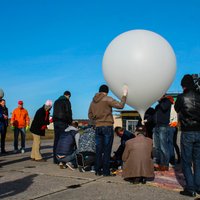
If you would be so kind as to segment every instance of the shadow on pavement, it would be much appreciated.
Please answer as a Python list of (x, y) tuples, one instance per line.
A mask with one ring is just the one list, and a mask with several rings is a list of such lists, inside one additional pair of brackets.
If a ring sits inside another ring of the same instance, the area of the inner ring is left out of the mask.
[[(14, 164), (19, 162), (23, 162), (26, 161), (31, 160), (30, 155), (22, 158), (15, 157), (17, 158), (14, 160), (13, 159), (8, 161), (4, 160), (5, 159), (0, 160), (0, 166), (3, 167), (7, 165)], [(53, 157), (52, 153), (42, 153), (43, 158), (47, 160), (52, 158)], [(35, 162), (34, 160), (33, 162)]]
[(7, 198), (13, 196), (14, 196), (25, 191), (33, 182), (34, 177), (38, 176), (35, 174), (32, 175), (30, 175), (20, 179), (13, 181), (11, 181), (3, 183), (0, 184), (0, 199)]
[(185, 179), (183, 173), (182, 174), (182, 169), (181, 164), (177, 165), (176, 165), (174, 169), (175, 175), (176, 178), (179, 184), (184, 188), (185, 183)]

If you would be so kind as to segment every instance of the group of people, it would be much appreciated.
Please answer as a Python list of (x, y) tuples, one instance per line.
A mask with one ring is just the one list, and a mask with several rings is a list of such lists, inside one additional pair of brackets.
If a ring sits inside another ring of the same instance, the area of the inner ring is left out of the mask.
[[(53, 162), (63, 168), (68, 167), (73, 170), (77, 166), (80, 171), (85, 171), (89, 166), (95, 170), (96, 176), (112, 176), (110, 168), (115, 160), (117, 167), (122, 166), (123, 170), (122, 175), (125, 180), (134, 181), (137, 179), (142, 183), (146, 183), (147, 178), (154, 178), (154, 170), (167, 171), (170, 165), (176, 164), (174, 149), (176, 150), (178, 163), (182, 162), (182, 170), (186, 181), (184, 190), (179, 194), (195, 197), (196, 193), (200, 194), (200, 111), (200, 95), (195, 89), (194, 81), (192, 76), (187, 74), (182, 78), (181, 85), (184, 91), (178, 96), (176, 102), (172, 97), (164, 95), (159, 101), (155, 109), (151, 108), (148, 109), (142, 122), (138, 125), (134, 134), (120, 127), (113, 128), (114, 121), (112, 113), (112, 108), (123, 109), (128, 95), (128, 88), (124, 86), (122, 96), (120, 102), (108, 96), (109, 90), (108, 85), (101, 85), (98, 91), (92, 99), (88, 112), (88, 117), (91, 123), (90, 127), (80, 133), (77, 122), (73, 122), (71, 105), (70, 100), (71, 94), (68, 90), (54, 102), (54, 107), (52, 100), (47, 100), (43, 106), (37, 110), (30, 128), (30, 130), (33, 134), (33, 144), (31, 154), (31, 159), (35, 161), (45, 161), (40, 153), (40, 136), (44, 135), (48, 124), (53, 121), (55, 135), (53, 149)], [(14, 130), (14, 150), (18, 152), (18, 136), (21, 132), (21, 154), (25, 149), (25, 133), (30, 124), (30, 120), (27, 110), (23, 108), (23, 102), (19, 100), (18, 107), (12, 113), (11, 122), (11, 126)], [(1, 143), (1, 152), (5, 154), (5, 135), (8, 124), (8, 111), (5, 106), (5, 99), (0, 99), (0, 121)], [(121, 143), (113, 157), (111, 157), (114, 135), (114, 131), (121, 139)], [(179, 125), (181, 132), (181, 154), (176, 142)], [(53, 117), (51, 121), (50, 116), (50, 110), (53, 105)]]
[[(200, 93), (196, 90), (193, 77), (188, 74), (181, 79), (181, 85), (183, 89), (183, 93), (179, 94), (175, 103), (172, 98), (165, 95), (160, 99), (154, 111), (147, 115), (143, 122), (146, 123), (148, 131), (145, 130), (144, 126), (138, 126), (136, 133), (137, 136), (125, 142), (125, 147), (122, 155), (123, 167), (123, 174), (124, 178), (134, 178), (139, 177), (142, 183), (144, 183), (148, 177), (152, 177), (154, 166), (156, 170), (168, 171), (170, 162), (175, 165), (175, 160), (174, 147), (178, 158), (177, 162), (182, 162), (182, 169), (185, 179), (185, 186), (183, 191), (179, 191), (181, 195), (196, 197), (196, 193), (200, 194), (200, 111)], [(96, 128), (95, 132), (96, 152), (96, 160), (95, 167), (96, 175), (110, 176), (109, 165), (113, 139), (113, 125), (112, 108), (123, 108), (125, 103), (128, 92), (127, 87), (125, 90), (120, 102), (118, 102), (107, 96), (109, 90), (106, 85), (102, 85), (99, 89), (99, 93), (96, 94), (93, 99), (88, 112), (89, 119), (95, 121)], [(181, 156), (178, 147), (176, 143), (177, 135), (177, 127), (179, 125), (181, 133)], [(150, 138), (143, 137), (148, 133), (151, 119), (155, 126), (151, 126), (153, 135), (153, 143)], [(155, 152), (153, 153), (154, 165), (152, 163), (152, 145), (154, 146)], [(177, 114), (172, 115), (174, 109)]]

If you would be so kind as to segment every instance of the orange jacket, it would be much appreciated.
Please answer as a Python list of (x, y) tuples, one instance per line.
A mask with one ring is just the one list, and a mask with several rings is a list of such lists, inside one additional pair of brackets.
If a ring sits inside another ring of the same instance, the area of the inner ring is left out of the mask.
[(28, 111), (26, 109), (22, 108), (16, 108), (12, 113), (11, 121), (11, 125), (13, 125), (15, 127), (19, 128), (23, 128), (27, 126), (29, 126), (30, 120), (28, 113)]

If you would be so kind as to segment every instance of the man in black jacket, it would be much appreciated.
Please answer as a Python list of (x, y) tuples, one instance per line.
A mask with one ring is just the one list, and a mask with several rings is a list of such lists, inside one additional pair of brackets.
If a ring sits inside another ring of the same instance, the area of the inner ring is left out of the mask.
[(154, 119), (155, 126), (153, 129), (153, 133), (154, 147), (155, 151), (154, 158), (155, 167), (157, 170), (164, 171), (168, 171), (169, 165), (169, 149), (168, 145), (169, 125), (170, 117), (171, 105), (172, 105), (169, 99), (164, 95), (158, 102), (158, 104), (155, 108), (155, 112), (153, 117)]
[(72, 122), (72, 115), (71, 104), (69, 100), (71, 96), (71, 94), (69, 91), (65, 91), (63, 96), (61, 96), (55, 101), (53, 109), (53, 113), (54, 131), (55, 135), (54, 140), (53, 155), (54, 153), (54, 163), (57, 164), (58, 162), (56, 156), (56, 151), (57, 145), (60, 135)]
[[(197, 93), (195, 90), (193, 78), (191, 75), (187, 74), (182, 78), (181, 85), (183, 89), (183, 93), (178, 96), (175, 105), (175, 109), (178, 114), (178, 118), (180, 123), (181, 131), (181, 150), (182, 168), (184, 176), (186, 181), (186, 185), (183, 191), (180, 191), (180, 194), (195, 197), (196, 193), (200, 194), (200, 93)], [(193, 171), (191, 167), (191, 166), (193, 166)]]

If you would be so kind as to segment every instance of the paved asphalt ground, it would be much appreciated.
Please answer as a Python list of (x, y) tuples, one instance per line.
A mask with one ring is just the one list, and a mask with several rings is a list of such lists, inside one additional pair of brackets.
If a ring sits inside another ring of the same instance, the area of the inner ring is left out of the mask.
[[(25, 200), (34, 199), (39, 199), (44, 200), (51, 199), (86, 200), (130, 200), (181, 200), (194, 199), (189, 197), (181, 196), (178, 191), (169, 190), (153, 186), (148, 181), (146, 185), (138, 184), (132, 184), (124, 181), (121, 176), (109, 177), (98, 177), (92, 172), (81, 173), (77, 170), (73, 171), (69, 169), (61, 169), (52, 162), (52, 140), (43, 140), (41, 152), (47, 160), (47, 162), (36, 162), (30, 160), (31, 141), (26, 142), (27, 148), (25, 154), (12, 154), (13, 147), (11, 142), (6, 144), (6, 148), (9, 154), (0, 157), (0, 199), (27, 199)], [(198, 195), (195, 199), (199, 199), (200, 199)]]

